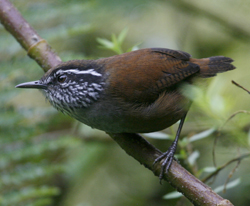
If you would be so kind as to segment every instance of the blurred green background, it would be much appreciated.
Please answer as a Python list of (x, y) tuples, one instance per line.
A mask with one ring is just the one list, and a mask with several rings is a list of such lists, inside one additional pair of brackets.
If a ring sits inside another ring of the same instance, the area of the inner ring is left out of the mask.
[[(124, 51), (139, 43), (139, 48), (160, 47), (183, 50), (198, 58), (218, 55), (229, 56), (235, 60), (236, 70), (222, 74), (206, 81), (207, 85), (201, 85), (184, 91), (187, 96), (195, 100), (190, 111), (182, 132), (182, 140), (177, 152), (182, 165), (200, 178), (205, 178), (214, 167), (212, 153), (214, 141), (218, 137), (215, 149), (217, 166), (221, 166), (232, 159), (250, 152), (250, 116), (246, 113), (239, 113), (224, 125), (229, 116), (240, 110), (250, 111), (249, 94), (232, 84), (232, 79), (249, 89), (250, 41), (250, 0), (237, 1), (229, 0), (212, 1), (208, 0), (171, 0), (167, 1), (123, 0), (76, 0), (72, 1), (62, 0), (13, 0), (11, 1), (34, 28), (53, 48), (64, 61), (72, 59), (90, 59), (110, 56), (116, 53), (101, 47), (96, 38), (111, 39), (111, 34), (117, 35), (127, 27), (127, 35), (122, 45)], [(167, 182), (160, 186), (158, 178), (128, 155), (110, 138), (102, 132), (93, 130), (58, 112), (52, 108), (39, 91), (15, 89), (15, 84), (40, 79), (43, 74), (42, 70), (26, 53), (9, 33), (0, 25), (0, 188), (0, 205), (16, 205), (95, 206), (135, 205), (139, 206), (170, 205), (191, 205), (184, 197), (167, 199), (162, 196), (175, 191)], [(218, 194), (238, 205), (250, 205), (250, 162), (248, 157), (241, 161), (234, 173), (230, 173), (236, 165), (236, 162), (225, 168), (213, 181), (207, 182), (214, 189), (232, 180), (232, 188)], [(164, 152), (172, 141), (149, 138), (147, 139)], [(174, 137), (177, 125), (163, 131), (169, 139)], [(205, 135), (199, 135), (197, 141), (190, 141), (193, 135), (208, 131)]]

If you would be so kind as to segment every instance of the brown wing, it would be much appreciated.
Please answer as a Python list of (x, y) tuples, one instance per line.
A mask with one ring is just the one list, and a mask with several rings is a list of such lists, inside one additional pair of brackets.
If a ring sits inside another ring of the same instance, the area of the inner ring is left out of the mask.
[(184, 52), (166, 49), (156, 48), (151, 49), (144, 49), (131, 52), (120, 55), (99, 60), (105, 65), (105, 71), (110, 75), (107, 80), (108, 84), (108, 91), (112, 93), (113, 96), (116, 96), (130, 102), (146, 102), (151, 103), (156, 100), (163, 91), (166, 90), (172, 86), (181, 82), (182, 80), (199, 71), (199, 66), (195, 64), (188, 62), (190, 55)]
[[(191, 55), (185, 52), (167, 49), (155, 48), (157, 49), (152, 49), (154, 53), (155, 52), (163, 55), (167, 55), (172, 57), (173, 59), (171, 60), (167, 59), (166, 61), (172, 62), (173, 65), (168, 66), (173, 68), (172, 69), (166, 68), (167, 69), (161, 72), (165, 73), (168, 76), (164, 76), (156, 82), (156, 86), (160, 91), (179, 83), (186, 78), (196, 73), (200, 70), (199, 66), (190, 62), (186, 62), (190, 60)], [(170, 74), (169, 70), (173, 71)]]

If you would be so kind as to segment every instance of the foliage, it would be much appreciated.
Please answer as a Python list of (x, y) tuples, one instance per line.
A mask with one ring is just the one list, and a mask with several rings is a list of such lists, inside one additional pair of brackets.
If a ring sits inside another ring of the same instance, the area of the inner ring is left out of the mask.
[[(146, 2), (141, 0), (131, 1), (64, 1), (34, 1), (26, 0), (20, 1), (14, 0), (13, 3), (28, 21), (44, 39), (46, 39), (65, 61), (71, 59), (96, 58), (134, 50), (141, 41), (140, 47), (163, 47), (184, 50), (199, 58), (216, 55), (225, 55), (233, 58), (238, 69), (234, 71), (219, 75), (215, 78), (207, 80), (207, 84), (200, 83), (182, 90), (186, 96), (194, 101), (185, 124), (178, 150), (178, 159), (196, 176), (204, 179), (211, 174), (217, 175), (212, 184), (210, 178), (211, 187), (216, 188), (228, 182), (232, 183), (224, 196), (239, 205), (249, 205), (248, 192), (250, 186), (249, 175), (249, 159), (236, 159), (249, 151), (249, 112), (248, 94), (231, 84), (232, 79), (250, 89), (249, 80), (247, 79), (249, 60), (249, 43), (245, 37), (248, 32), (245, 27), (249, 20), (249, 3), (242, 7), (237, 1), (229, 3), (225, 0), (214, 5), (209, 1), (177, 1), (180, 3), (158, 1)], [(156, 177), (128, 156), (101, 132), (90, 129), (55, 111), (37, 91), (24, 91), (13, 88), (17, 83), (38, 79), (43, 75), (42, 71), (25, 53), (15, 40), (0, 26), (0, 136), (0, 205), (147, 205), (166, 205), (166, 201), (162, 196), (173, 191), (168, 185), (160, 186)], [(166, 150), (174, 137), (177, 124), (167, 130), (156, 134), (147, 134), (152, 142), (162, 150)], [(177, 201), (186, 201), (182, 198), (167, 200), (168, 205), (175, 205)], [(239, 110), (247, 111), (243, 113), (238, 113), (228, 121), (229, 117)], [(212, 150), (215, 150), (216, 165), (213, 164)], [(181, 7), (189, 2), (192, 7)], [(228, 23), (224, 24), (220, 19), (226, 19)], [(225, 164), (236, 158), (232, 164)], [(231, 33), (232, 28), (239, 34)], [(239, 29), (235, 30), (234, 21)], [(212, 147), (216, 138), (216, 146)], [(205, 8), (207, 13), (200, 11)], [(216, 18), (209, 17), (208, 13)], [(243, 39), (241, 34), (245, 31)]]
[(133, 46), (125, 51), (124, 52), (122, 48), (122, 44), (123, 44), (128, 31), (128, 29), (123, 29), (120, 34), (119, 34), (117, 38), (115, 34), (112, 34), (111, 37), (111, 41), (108, 40), (103, 38), (97, 38), (98, 43), (99, 43), (103, 46), (99, 48), (107, 49), (113, 51), (117, 54), (121, 54), (127, 52), (133, 51), (138, 49), (138, 47), (137, 47), (139, 44)]

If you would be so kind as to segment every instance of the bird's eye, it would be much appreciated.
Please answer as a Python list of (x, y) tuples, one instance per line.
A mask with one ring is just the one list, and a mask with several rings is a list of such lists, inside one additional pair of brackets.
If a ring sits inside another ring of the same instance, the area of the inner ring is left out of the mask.
[(57, 81), (60, 83), (64, 83), (66, 81), (67, 77), (65, 75), (61, 75), (57, 77)]

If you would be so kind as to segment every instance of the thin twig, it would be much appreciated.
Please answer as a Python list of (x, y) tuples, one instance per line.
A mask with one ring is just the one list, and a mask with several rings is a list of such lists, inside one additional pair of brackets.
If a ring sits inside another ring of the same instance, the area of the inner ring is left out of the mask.
[(249, 94), (250, 94), (250, 91), (245, 88), (239, 84), (237, 83), (233, 80), (232, 79), (232, 83), (238, 87), (244, 90)]
[(212, 153), (213, 159), (213, 163), (216, 168), (215, 150), (217, 142), (218, 139), (221, 133), (222, 128), (233, 118), (238, 114), (242, 113), (247, 114), (249, 114), (250, 116), (250, 112), (245, 110), (240, 110), (236, 112), (231, 115), (218, 130), (218, 132), (217, 136), (216, 136), (214, 141)]
[(223, 169), (232, 163), (236, 161), (241, 161), (241, 160), (250, 156), (250, 153), (245, 153), (247, 154), (244, 154), (240, 156), (229, 161), (223, 165), (217, 168), (216, 171), (215, 171), (208, 176), (203, 179), (202, 178), (202, 182), (206, 182), (210, 179), (216, 175)]
[(233, 169), (232, 169), (227, 178), (224, 185), (223, 193), (226, 193), (226, 187), (229, 181), (232, 177), (236, 170), (239, 166), (241, 162), (242, 159), (238, 159), (237, 163)]

